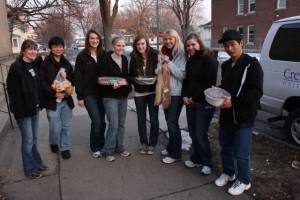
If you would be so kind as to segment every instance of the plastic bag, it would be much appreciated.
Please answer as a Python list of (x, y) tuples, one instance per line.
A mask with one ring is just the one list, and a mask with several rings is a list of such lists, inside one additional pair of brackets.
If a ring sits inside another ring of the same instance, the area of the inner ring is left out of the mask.
[[(60, 68), (59, 72), (58, 72), (56, 77), (51, 86), (51, 87), (55, 92), (70, 95), (73, 93), (73, 87), (71, 83), (71, 82), (64, 78), (60, 75), (61, 72), (65, 72), (65, 68)], [(56, 99), (57, 102), (61, 102), (62, 99)]]

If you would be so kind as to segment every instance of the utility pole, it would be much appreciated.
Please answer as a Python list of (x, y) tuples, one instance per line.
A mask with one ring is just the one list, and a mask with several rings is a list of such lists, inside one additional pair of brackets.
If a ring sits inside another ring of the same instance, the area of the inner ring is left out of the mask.
[(156, 20), (157, 24), (157, 35), (156, 33), (157, 41), (157, 50), (159, 50), (159, 9), (158, 2), (160, 1), (156, 0), (156, 8), (157, 22)]

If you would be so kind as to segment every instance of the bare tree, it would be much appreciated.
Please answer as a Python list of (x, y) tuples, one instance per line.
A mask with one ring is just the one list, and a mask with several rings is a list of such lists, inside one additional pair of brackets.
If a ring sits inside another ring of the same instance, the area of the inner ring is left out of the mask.
[(203, 0), (166, 0), (163, 2), (165, 7), (172, 10), (176, 16), (179, 22), (181, 28), (183, 41), (186, 37), (189, 32), (190, 28), (191, 20), (191, 9), (199, 4)]
[(111, 0), (99, 0), (101, 14), (103, 26), (104, 39), (105, 49), (108, 50), (112, 49), (111, 41), (111, 37), (112, 33), (113, 22), (118, 12), (118, 4), (119, 0), (115, 0), (115, 4), (114, 4), (111, 12)]

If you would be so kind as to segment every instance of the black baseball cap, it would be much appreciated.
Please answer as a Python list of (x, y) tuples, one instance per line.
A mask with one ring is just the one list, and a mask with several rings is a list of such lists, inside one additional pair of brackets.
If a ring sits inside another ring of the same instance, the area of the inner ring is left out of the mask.
[(242, 34), (241, 36), (240, 32), (237, 31), (232, 29), (228, 29), (230, 30), (227, 30), (223, 33), (222, 38), (217, 42), (219, 43), (223, 43), (229, 40), (235, 40), (239, 42), (243, 39)]

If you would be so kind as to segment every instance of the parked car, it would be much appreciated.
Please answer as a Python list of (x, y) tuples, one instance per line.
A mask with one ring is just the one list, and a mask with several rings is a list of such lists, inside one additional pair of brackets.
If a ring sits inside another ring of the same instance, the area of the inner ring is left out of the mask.
[(286, 18), (273, 22), (264, 42), (260, 57), (260, 62), (264, 72), (264, 94), (261, 100), (262, 110), (277, 115), (277, 116), (269, 119), (269, 122), (280, 120), (285, 120), (284, 127), (286, 134), (291, 141), (300, 147), (300, 36), (300, 16), (296, 16), (294, 17)]

